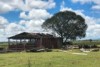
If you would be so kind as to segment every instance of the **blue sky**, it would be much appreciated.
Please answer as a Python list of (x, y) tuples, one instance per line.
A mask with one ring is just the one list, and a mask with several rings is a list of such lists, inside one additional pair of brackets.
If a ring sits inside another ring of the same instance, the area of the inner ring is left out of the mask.
[(24, 31), (29, 32), (42, 32), (46, 33), (50, 31), (44, 31), (41, 27), (42, 23), (48, 18), (52, 16), (56, 13), (60, 11), (62, 11), (67, 10), (72, 11), (80, 15), (84, 18), (85, 18), (86, 22), (88, 26), (88, 28), (86, 32), (86, 37), (83, 39), (100, 39), (100, 33), (99, 35), (100, 31), (100, 1), (98, 0), (0, 0), (0, 6), (2, 6), (0, 10), (0, 22), (1, 20), (0, 25), (0, 41), (6, 41), (7, 39), (7, 37), (14, 35), (18, 33), (20, 33)]

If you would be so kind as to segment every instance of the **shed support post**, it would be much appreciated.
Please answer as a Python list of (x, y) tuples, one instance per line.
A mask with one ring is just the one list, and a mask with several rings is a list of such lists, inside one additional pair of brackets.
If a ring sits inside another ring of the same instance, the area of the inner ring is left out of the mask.
[(43, 45), (42, 44), (42, 36), (40, 39), (40, 49)]
[(8, 49), (10, 46), (10, 39), (8, 39)]

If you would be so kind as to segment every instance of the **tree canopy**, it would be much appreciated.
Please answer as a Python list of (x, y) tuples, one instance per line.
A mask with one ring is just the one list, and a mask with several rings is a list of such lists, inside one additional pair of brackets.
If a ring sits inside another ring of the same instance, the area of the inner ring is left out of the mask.
[(78, 15), (75, 13), (71, 11), (61, 11), (63, 12), (59, 12), (55, 14), (54, 13), (54, 17), (53, 15), (52, 17), (47, 19), (43, 24), (42, 27), (45, 29), (50, 29), (54, 32), (58, 34), (59, 36), (63, 38), (63, 42), (67, 42), (69, 40), (67, 39), (73, 40), (74, 39), (81, 38), (85, 37), (86, 33), (87, 25), (85, 22), (85, 20), (82, 16)]

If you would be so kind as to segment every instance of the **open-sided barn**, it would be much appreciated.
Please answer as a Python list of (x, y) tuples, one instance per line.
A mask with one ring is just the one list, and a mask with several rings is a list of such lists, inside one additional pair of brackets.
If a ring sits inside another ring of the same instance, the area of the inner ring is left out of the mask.
[(49, 49), (54, 48), (60, 48), (62, 43), (61, 38), (59, 37), (54, 37), (53, 35), (40, 33), (32, 33), (24, 32), (19, 34), (18, 34), (14, 36), (8, 38), (8, 45), (9, 43), (8, 49), (13, 50), (30, 50), (34, 48), (51, 48)]

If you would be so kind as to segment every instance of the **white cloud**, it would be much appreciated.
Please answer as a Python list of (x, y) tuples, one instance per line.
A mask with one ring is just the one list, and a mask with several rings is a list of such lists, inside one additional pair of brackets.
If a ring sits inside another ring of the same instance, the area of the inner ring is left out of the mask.
[(25, 27), (25, 31), (30, 32), (42, 32), (43, 31), (41, 27), (41, 26), (44, 21), (43, 19), (39, 20), (28, 20), (30, 21), (21, 20), (19, 23), (20, 25)]
[(7, 36), (9, 36), (17, 34), (21, 32), (25, 31), (25, 27), (22, 26), (16, 23), (9, 23), (5, 30), (7, 32), (5, 32)]
[(3, 6), (1, 7), (0, 8), (0, 13), (3, 13), (13, 10), (13, 7), (7, 4), (0, 2), (0, 6)]
[(50, 13), (49, 14), (46, 10), (40, 9), (34, 9), (30, 11), (29, 14), (29, 18), (34, 19), (46, 19), (51, 16)]
[(87, 38), (100, 38), (99, 36), (100, 30), (100, 26), (99, 21), (100, 23), (100, 18), (96, 19), (97, 18), (87, 17), (86, 18), (86, 22), (88, 25), (87, 34)]
[[(3, 13), (14, 10), (17, 10), (15, 9), (25, 11), (29, 11), (34, 8), (39, 9), (50, 9), (55, 7), (56, 3), (55, 4), (54, 0), (47, 0), (49, 1), (43, 0), (25, 0), (25, 3), (24, 0), (0, 0), (0, 6), (2, 6), (0, 9), (0, 13), (4, 12)], [(48, 5), (49, 5), (49, 6), (48, 7)]]
[(6, 38), (5, 34), (5, 30), (8, 24), (9, 23), (7, 19), (1, 16), (0, 17), (0, 38), (3, 38), (1, 39), (0, 40), (0, 41), (4, 41)]
[(50, 13), (49, 13), (44, 9), (32, 9), (32, 11), (31, 9), (27, 15), (25, 12), (20, 13), (20, 18), (27, 19), (35, 19), (39, 20), (42, 19), (46, 19), (52, 16)]
[(4, 29), (6, 27), (4, 26), (8, 24), (8, 20), (1, 16), (0, 17), (0, 29)]
[(92, 1), (96, 4), (100, 4), (100, 0), (90, 0)]
[[(88, 16), (83, 13), (85, 11), (83, 10), (73, 10), (72, 8), (64, 7), (64, 2), (62, 2), (60, 11), (64, 11), (67, 10), (75, 12), (75, 13), (81, 15), (84, 19), (85, 17), (85, 21), (88, 26), (86, 33), (86, 35), (85, 39), (91, 39), (94, 38), (92, 39), (100, 38), (100, 34), (99, 36), (100, 30), (100, 18), (96, 18)], [(79, 0), (77, 0), (77, 1), (78, 1)]]
[(21, 12), (20, 14), (20, 18), (27, 19), (28, 19), (28, 17), (25, 12)]
[(83, 4), (93, 1), (91, 0), (72, 0), (73, 3), (81, 2), (79, 3)]
[(19, 16), (19, 17), (23, 19), (23, 20), (18, 21), (20, 22), (7, 22), (9, 21), (5, 18), (1, 16), (0, 17), (0, 41), (7, 41), (7, 37), (17, 34), (21, 32), (26, 32), (24, 31), (29, 32), (43, 32), (43, 29), (41, 27), (42, 23), (48, 18), (52, 16), (48, 11), (47, 13), (47, 9), (51, 9), (55, 7), (56, 6), (56, 2), (55, 4), (54, 0), (0, 0), (0, 6), (2, 6), (0, 9), (0, 13), (4, 13), (14, 10), (14, 11), (16, 10), (20, 10), (21, 12)]
[(47, 11), (46, 9), (33, 9), (27, 12), (28, 13), (24, 12), (20, 13), (20, 18), (22, 18), (26, 20), (22, 20), (18, 23), (21, 25), (25, 27), (26, 31), (31, 32), (43, 32), (43, 28), (42, 30), (41, 26), (46, 19), (52, 16), (53, 15), (48, 12)]
[(94, 9), (99, 10), (100, 10), (100, 5), (93, 5), (95, 6), (92, 6), (92, 9), (96, 10)]
[[(2, 17), (0, 17), (0, 22), (1, 20), (0, 24), (0, 37), (1, 38), (6, 40), (7, 37), (17, 34), (24, 31), (25, 33), (25, 31), (28, 32), (43, 32), (43, 29), (41, 27), (42, 23), (48, 18), (52, 16), (47, 10), (47, 9), (51, 9), (55, 7), (56, 6), (56, 2), (55, 4), (54, 0), (0, 0), (0, 5), (2, 6), (0, 10), (0, 13), (4, 13), (14, 10), (20, 10), (21, 12), (19, 16), (21, 19), (24, 19), (19, 21), (20, 22), (8, 22), (8, 20)], [(3, 29), (2, 30), (1, 28), (4, 28), (5, 24), (6, 25), (5, 29), (5, 33)], [(7, 23), (7, 26), (6, 24)]]
[(25, 27), (22, 26), (16, 23), (8, 23), (5, 28), (6, 29), (0, 29), (0, 42), (3, 41), (7, 41), (7, 38), (14, 35), (22, 32), (25, 31)]
[(73, 4), (74, 3), (80, 2), (81, 4), (90, 3), (90, 4), (94, 3), (94, 5), (92, 7), (93, 10), (100, 10), (100, 0), (72, 0)]
[[(29, 1), (28, 2), (29, 6), (34, 8), (45, 9), (50, 9), (55, 7), (55, 2), (52, 0), (45, 1), (41, 0), (31, 0)], [(30, 3), (30, 4), (29, 5), (29, 3)], [(49, 6), (48, 7), (48, 5), (49, 5)]]
[(18, 23), (23, 26), (24, 26), (26, 30), (24, 31), (31, 32), (43, 32), (43, 28), (42, 30), (41, 26), (46, 19), (52, 16), (50, 13), (48, 13), (46, 9), (34, 9), (30, 10), (26, 15), (26, 12), (24, 12), (20, 13), (20, 18), (22, 18), (26, 20), (22, 20)]
[(28, 21), (22, 20), (18, 23), (23, 26), (27, 23), (27, 22)]
[(75, 3), (79, 2), (83, 4), (87, 3), (91, 3), (92, 2), (96, 4), (100, 4), (100, 1), (98, 0), (72, 0), (73, 3)]

